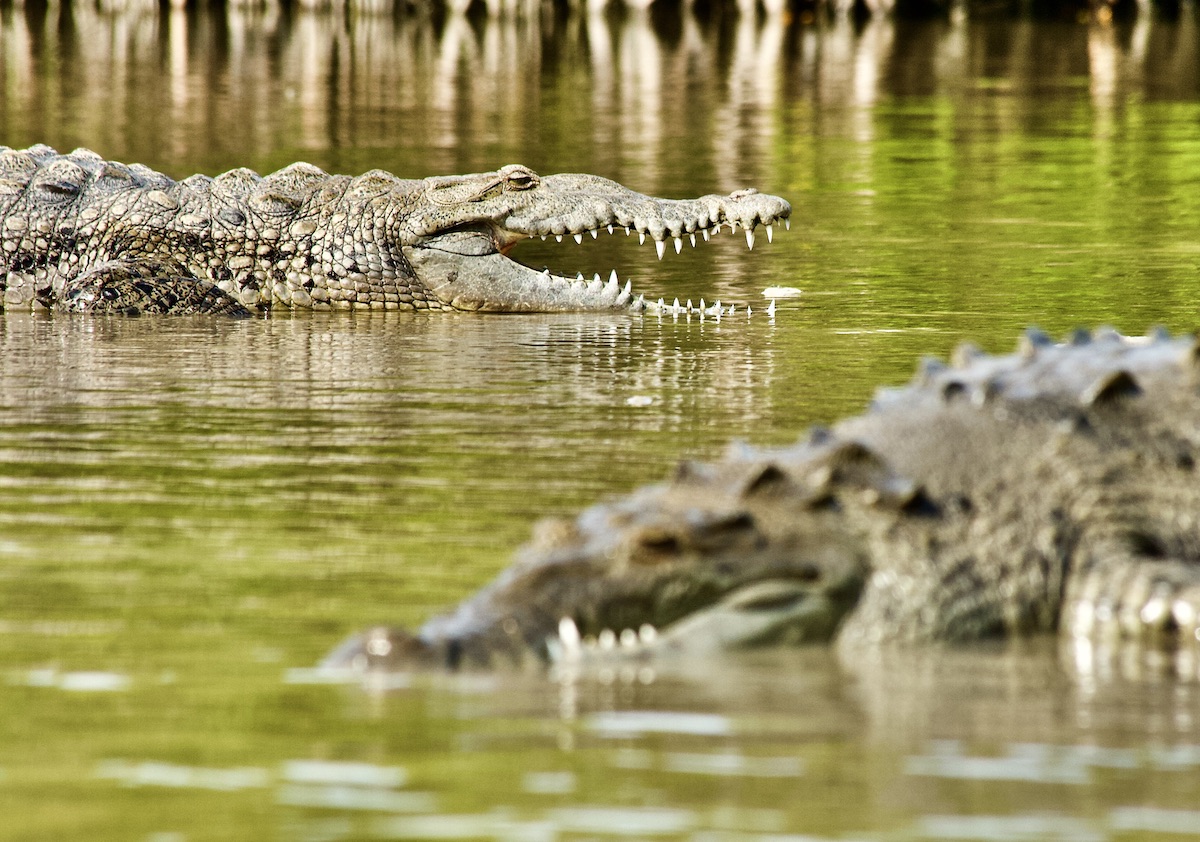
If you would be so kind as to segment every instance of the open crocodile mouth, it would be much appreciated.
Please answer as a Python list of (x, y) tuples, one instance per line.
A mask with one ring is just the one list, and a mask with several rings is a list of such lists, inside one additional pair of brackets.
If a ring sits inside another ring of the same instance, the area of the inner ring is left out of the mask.
[(556, 634), (546, 639), (547, 655), (552, 664), (610, 657), (654, 657), (663, 653), (709, 655), (717, 652), (777, 645), (828, 641), (845, 611), (844, 595), (828, 592), (806, 576), (772, 576), (741, 584), (708, 605), (702, 606), (661, 627), (648, 623), (616, 629), (606, 628), (593, 635), (583, 635), (574, 619), (568, 615), (560, 619)]
[(732, 219), (696, 220), (671, 226), (610, 223), (573, 229), (561, 223), (547, 226), (505, 227), (496, 223), (474, 223), (425, 237), (420, 242), (405, 246), (405, 253), (422, 283), (446, 304), (461, 310), (508, 312), (536, 312), (612, 310), (659, 313), (699, 313), (718, 317), (729, 314), (735, 308), (705, 304), (654, 302), (633, 293), (631, 280), (622, 282), (615, 268), (605, 277), (598, 273), (589, 278), (578, 272), (574, 277), (528, 266), (509, 255), (519, 243), (535, 239), (560, 242), (571, 238), (580, 245), (588, 238), (598, 240), (601, 234), (636, 236), (640, 244), (652, 241), (660, 261), (671, 247), (679, 254), (687, 243), (693, 246), (723, 232), (742, 230), (748, 247), (753, 249), (760, 226), (772, 242), (775, 224), (781, 221), (790, 229), (790, 221), (783, 215), (741, 222)]

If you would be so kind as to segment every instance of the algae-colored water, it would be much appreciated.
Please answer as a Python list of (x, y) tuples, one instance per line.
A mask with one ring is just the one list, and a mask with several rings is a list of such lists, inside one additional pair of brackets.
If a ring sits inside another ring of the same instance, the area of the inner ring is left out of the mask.
[[(406, 176), (486, 170), (516, 160), (543, 171), (592, 170), (653, 194), (679, 196), (755, 185), (794, 202), (793, 230), (751, 250), (728, 234), (662, 262), (624, 237), (521, 249), (516, 256), (560, 270), (618, 271), (651, 297), (734, 301), (757, 312), (725, 321), (581, 316), (491, 318), (286, 314), (253, 321), (49, 318), (8, 312), (0, 320), (0, 840), (469, 839), (542, 840), (1181, 839), (1200, 833), (1200, 692), (1170, 664), (1036, 642), (890, 654), (870, 663), (840, 664), (824, 649), (763, 654), (658, 672), (405, 679), (369, 687), (320, 684), (309, 668), (344, 636), (377, 620), (411, 624), (467, 595), (501, 569), (539, 516), (562, 514), (663, 476), (680, 457), (715, 457), (732, 438), (775, 444), (863, 406), (877, 384), (902, 382), (922, 354), (945, 354), (961, 339), (1006, 351), (1030, 322), (1059, 334), (1079, 325), (1195, 328), (1200, 297), (1200, 47), (1193, 5), (1173, 22), (1147, 14), (1120, 26), (993, 20), (796, 24), (658, 14), (531, 21), (261, 12), (121, 14), (0, 6), (0, 143), (82, 146), (181, 176), (245, 165), (265, 171), (301, 158), (340, 173), (382, 167)], [(801, 288), (768, 319), (760, 292), (769, 285)]]

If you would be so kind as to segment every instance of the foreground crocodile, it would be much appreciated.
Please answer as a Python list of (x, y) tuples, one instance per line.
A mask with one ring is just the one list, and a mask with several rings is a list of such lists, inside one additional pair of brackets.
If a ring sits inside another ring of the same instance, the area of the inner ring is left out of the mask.
[(300, 162), (265, 177), (241, 168), (213, 178), (197, 175), (177, 182), (144, 166), (110, 162), (83, 148), (62, 156), (46, 145), (23, 150), (0, 148), (0, 308), (44, 308), (69, 311), (247, 314), (275, 306), (294, 308), (350, 308), (532, 312), (657, 309), (619, 284), (615, 270), (608, 281), (571, 279), (525, 267), (505, 256), (517, 242), (537, 236), (576, 239), (620, 229), (654, 241), (661, 259), (669, 239), (679, 251), (684, 240), (741, 227), (751, 248), (759, 225), (771, 236), (773, 224), (789, 220), (790, 206), (783, 199), (749, 190), (688, 200), (647, 198), (603, 177), (575, 174), (542, 176), (515, 164), (490, 173), (406, 181), (378, 170), (354, 178), (334, 175)]
[(836, 638), (842, 648), (928, 641), (956, 641), (1053, 631), (1088, 639), (1132, 638), (1154, 646), (1195, 646), (1200, 628), (1200, 352), (1196, 340), (1079, 333), (1060, 346), (1032, 331), (1013, 355), (992, 357), (964, 345), (949, 365), (925, 361), (909, 386), (880, 392), (868, 412), (813, 432), (793, 447), (765, 451), (738, 444), (717, 464), (682, 463), (671, 480), (585, 511), (576, 520), (544, 523), (510, 569), (448, 615), (433, 618), (414, 634), (379, 627), (351, 640), (326, 659), (329, 666), (390, 669), (424, 666), (480, 666), (630, 651), (644, 657)]

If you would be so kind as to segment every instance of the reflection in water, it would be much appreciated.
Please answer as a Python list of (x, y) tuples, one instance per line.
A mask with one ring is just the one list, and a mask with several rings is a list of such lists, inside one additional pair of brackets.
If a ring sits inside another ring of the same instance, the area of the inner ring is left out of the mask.
[[(275, 7), (231, 7), (222, 14), (174, 9), (161, 15), (138, 8), (109, 13), (80, 2), (45, 9), (3, 7), (3, 91), (0, 107), (9, 145), (43, 141), (65, 147), (87, 143), (114, 157), (137, 157), (175, 172), (198, 161), (250, 163), (245, 158), (276, 161), (277, 149), (316, 153), (323, 165), (338, 147), (396, 149), (384, 159), (407, 174), (492, 160), (497, 150), (528, 147), (530, 124), (555, 147), (537, 153), (655, 187), (667, 161), (685, 155), (711, 163), (723, 188), (740, 185), (773, 148), (780, 100), (822, 102), (833, 121), (847, 121), (848, 135), (864, 141), (872, 138), (871, 106), (885, 96), (935, 92), (959, 96), (978, 86), (1067, 87), (1085, 76), (1102, 122), (1128, 95), (1181, 99), (1200, 95), (1196, 29), (1191, 13), (1174, 22), (1141, 14), (1131, 25), (1035, 26), (1028, 21), (951, 19), (927, 24), (876, 17), (860, 28), (840, 16), (818, 26), (794, 27), (775, 16), (740, 15), (708, 27), (686, 12), (668, 33), (644, 11), (537, 19), (507, 15), (474, 20), (453, 14), (437, 25), (428, 17), (305, 11), (284, 15)], [(555, 98), (591, 103), (588, 111), (549, 112), (538, 83)], [(413, 160), (404, 150), (430, 150), (438, 161)], [(46, 65), (59, 67), (62, 82), (44, 72)]]

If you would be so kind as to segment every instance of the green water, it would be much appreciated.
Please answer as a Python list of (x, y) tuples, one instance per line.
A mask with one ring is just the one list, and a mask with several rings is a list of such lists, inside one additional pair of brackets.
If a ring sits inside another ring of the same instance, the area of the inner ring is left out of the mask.
[[(1114, 27), (994, 20), (805, 27), (673, 16), (429, 22), (418, 17), (254, 12), (122, 15), (0, 6), (0, 143), (85, 146), (179, 176), (245, 165), (264, 171), (301, 158), (337, 172), (383, 167), (407, 176), (482, 170), (518, 160), (539, 169), (596, 171), (649, 193), (676, 196), (757, 186), (794, 202), (793, 229), (753, 248), (729, 234), (661, 262), (623, 237), (520, 248), (518, 258), (562, 271), (618, 271), (648, 295), (738, 302), (736, 319), (288, 315), (253, 321), (47, 318), (9, 312), (0, 319), (0, 840), (684, 839), (688, 840), (913, 839), (1179, 839), (1200, 834), (1200, 706), (1195, 665), (1029, 644), (888, 654), (877, 662), (841, 665), (825, 650), (776, 653), (649, 674), (434, 677), (366, 687), (322, 684), (309, 668), (349, 633), (380, 620), (411, 625), (473, 591), (503, 567), (539, 517), (567, 513), (663, 476), (680, 457), (714, 458), (732, 438), (774, 444), (862, 407), (878, 384), (902, 382), (922, 354), (946, 354), (962, 339), (1006, 351), (1030, 322), (1060, 334), (1080, 324), (1194, 329), (1200, 290), (1200, 53), (1195, 14)], [(769, 319), (760, 292), (769, 285), (801, 288)]]

